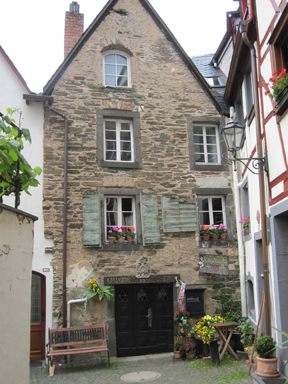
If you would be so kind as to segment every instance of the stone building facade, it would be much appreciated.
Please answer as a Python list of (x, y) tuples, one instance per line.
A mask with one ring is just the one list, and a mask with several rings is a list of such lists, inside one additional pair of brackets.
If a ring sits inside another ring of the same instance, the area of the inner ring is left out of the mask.
[[(44, 198), (45, 236), (54, 240), (52, 265), (54, 273), (53, 309), (55, 327), (62, 324), (63, 266), (63, 250), (66, 246), (67, 284), (67, 300), (84, 291), (90, 278), (96, 278), (100, 285), (113, 285), (115, 289), (115, 303), (106, 299), (96, 303), (89, 301), (87, 317), (83, 313), (83, 303), (72, 305), (72, 326), (94, 322), (107, 322), (111, 355), (128, 355), (173, 350), (173, 316), (178, 307), (179, 290), (176, 286), (176, 279), (186, 283), (186, 289), (199, 289), (204, 291), (204, 312), (211, 314), (217, 310), (217, 297), (220, 286), (239, 286), (239, 276), (233, 202), (229, 168), (222, 157), (223, 143), (218, 130), (225, 123), (220, 107), (211, 94), (209, 86), (158, 15), (146, 0), (111, 0), (85, 32), (44, 88), (44, 94), (53, 96), (53, 109), (45, 108), (44, 147)], [(199, 222), (205, 214), (212, 218), (221, 217), (228, 228), (228, 240), (202, 241), (199, 232)], [(135, 244), (109, 244), (106, 231), (109, 227), (108, 218), (117, 217), (121, 225), (132, 223), (136, 230)], [(228, 256), (228, 274), (199, 273), (199, 256), (206, 254)], [(63, 197), (65, 190), (64, 176), (65, 144), (64, 137), (65, 117), (68, 128), (67, 203), (67, 241), (63, 240), (63, 223), (65, 212)], [(209, 158), (209, 142), (215, 140), (216, 161)], [(196, 130), (201, 130), (203, 156), (199, 154)], [(152, 309), (153, 325), (145, 323)], [(212, 127), (212, 139), (207, 134)], [(199, 198), (203, 209), (199, 212)]]

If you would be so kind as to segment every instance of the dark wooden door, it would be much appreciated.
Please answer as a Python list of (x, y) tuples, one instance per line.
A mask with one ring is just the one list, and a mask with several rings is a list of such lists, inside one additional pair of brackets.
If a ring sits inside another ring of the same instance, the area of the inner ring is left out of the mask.
[(30, 360), (45, 360), (45, 307), (46, 287), (45, 276), (35, 272), (32, 273), (31, 292), (31, 320), (30, 343)]
[(137, 284), (133, 285), (120, 285), (115, 287), (116, 298), (115, 303), (116, 331), (117, 356), (127, 356), (140, 355), (173, 351), (173, 295), (172, 284)]

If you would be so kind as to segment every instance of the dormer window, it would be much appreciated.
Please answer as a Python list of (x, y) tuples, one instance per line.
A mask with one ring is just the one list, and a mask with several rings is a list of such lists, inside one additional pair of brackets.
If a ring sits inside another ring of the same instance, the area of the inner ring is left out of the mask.
[(209, 85), (213, 87), (214, 86), (223, 86), (224, 84), (222, 82), (220, 77), (207, 77), (205, 78)]
[(122, 52), (114, 51), (107, 51), (103, 57), (104, 79), (104, 86), (121, 87), (131, 87), (130, 80), (130, 57)]

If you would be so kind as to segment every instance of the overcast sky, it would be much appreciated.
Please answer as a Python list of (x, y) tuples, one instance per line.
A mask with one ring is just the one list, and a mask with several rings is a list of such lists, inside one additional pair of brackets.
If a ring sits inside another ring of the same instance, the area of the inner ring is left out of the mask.
[[(44, 86), (64, 59), (64, 28), (65, 12), (69, 10), (69, 5), (73, 0), (2, 0), (1, 5), (0, 44), (12, 61), (27, 83), (32, 92), (41, 92)], [(238, 1), (232, 0), (150, 0), (150, 2), (172, 32), (189, 56), (196, 56), (215, 52), (219, 45), (226, 31), (226, 12), (238, 9)], [(80, 12), (84, 14), (84, 30), (88, 27), (107, 2), (107, 0), (78, 0), (80, 7)]]

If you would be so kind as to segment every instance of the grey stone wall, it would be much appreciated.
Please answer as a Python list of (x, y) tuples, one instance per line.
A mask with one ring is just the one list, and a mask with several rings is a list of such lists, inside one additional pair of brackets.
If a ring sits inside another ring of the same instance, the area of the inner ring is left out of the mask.
[[(68, 117), (69, 126), (68, 149), (68, 230), (67, 253), (67, 277), (68, 299), (86, 289), (88, 279), (95, 277), (102, 286), (104, 276), (136, 275), (136, 262), (142, 256), (148, 257), (151, 274), (181, 273), (181, 280), (187, 283), (187, 287), (206, 287), (205, 296), (206, 312), (211, 314), (215, 312), (217, 305), (216, 297), (220, 284), (238, 284), (239, 276), (237, 249), (233, 238), (226, 242), (212, 244), (209, 253), (221, 252), (229, 257), (229, 276), (216, 276), (199, 275), (199, 252), (203, 249), (199, 242), (199, 232), (170, 234), (162, 232), (161, 194), (167, 193), (191, 197), (193, 188), (201, 186), (201, 181), (212, 177), (219, 181), (217, 187), (231, 188), (230, 177), (228, 170), (214, 171), (208, 168), (204, 171), (190, 169), (187, 127), (187, 116), (220, 117), (210, 98), (202, 89), (197, 79), (189, 70), (173, 47), (137, 0), (120, 0), (115, 7), (127, 10), (127, 15), (111, 12), (92, 35), (63, 74), (53, 90), (54, 101), (53, 106)], [(94, 248), (82, 248), (82, 198), (85, 193), (96, 192), (98, 187), (140, 187), (144, 193), (157, 193), (161, 235), (161, 245), (128, 252), (101, 252)], [(54, 286), (53, 298), (55, 326), (62, 299), (63, 199), (64, 120), (45, 108), (44, 173), (44, 212), (46, 237), (54, 240), (53, 256)], [(142, 169), (116, 169), (97, 166), (97, 148), (103, 143), (97, 143), (97, 109), (106, 109), (136, 111), (140, 113)], [(131, 60), (132, 88), (124, 89), (102, 86), (102, 49), (112, 45), (124, 48), (132, 53)], [(87, 319), (80, 310), (74, 319), (74, 325), (99, 320), (97, 313), (93, 315), (96, 304), (90, 303)], [(101, 302), (101, 321), (113, 319), (113, 310)], [(229, 214), (234, 215), (233, 206), (228, 206)]]

